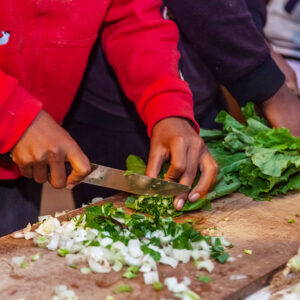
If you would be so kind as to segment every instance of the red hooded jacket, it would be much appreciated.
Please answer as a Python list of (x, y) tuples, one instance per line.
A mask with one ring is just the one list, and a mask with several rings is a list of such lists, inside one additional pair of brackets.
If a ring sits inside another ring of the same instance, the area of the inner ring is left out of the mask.
[[(3, 154), (10, 151), (42, 109), (50, 113), (57, 122), (61, 123), (71, 104), (83, 75), (91, 48), (99, 33), (101, 34), (103, 47), (110, 63), (113, 67), (128, 98), (134, 102), (141, 117), (147, 126), (149, 136), (154, 124), (163, 118), (170, 116), (179, 116), (188, 118), (193, 121), (194, 127), (198, 130), (198, 125), (194, 120), (192, 95), (186, 82), (180, 79), (178, 72), (179, 54), (177, 50), (178, 32), (175, 24), (168, 20), (163, 20), (159, 11), (161, 0), (10, 0), (1, 0), (0, 5), (1, 16), (0, 21), (0, 153)], [(18, 177), (18, 170), (15, 165), (0, 160), (0, 179), (12, 179)]]

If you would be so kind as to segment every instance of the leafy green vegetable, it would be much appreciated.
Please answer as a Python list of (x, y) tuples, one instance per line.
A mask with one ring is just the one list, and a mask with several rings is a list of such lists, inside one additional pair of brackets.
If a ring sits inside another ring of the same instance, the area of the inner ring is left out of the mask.
[[(276, 195), (281, 194), (285, 194), (290, 190), (300, 191), (300, 138), (291, 135), (288, 129), (284, 128), (274, 129), (268, 127), (266, 120), (258, 116), (255, 110), (253, 103), (249, 103), (242, 110), (247, 123), (242, 124), (229, 115), (226, 111), (221, 111), (216, 118), (216, 122), (223, 124), (223, 130), (211, 130), (201, 129), (200, 134), (208, 148), (220, 167), (220, 172), (214, 187), (208, 194), (193, 203), (186, 201), (183, 207), (182, 211), (189, 211), (201, 209), (210, 209), (210, 202), (215, 199), (224, 196), (233, 192), (238, 191), (256, 200), (267, 200)], [(125, 205), (130, 208), (153, 215), (157, 214), (175, 217), (182, 213), (175, 210), (173, 204), (173, 197), (130, 196), (126, 201)], [(139, 169), (133, 166), (138, 165), (141, 171), (144, 170), (145, 164), (138, 157), (131, 155), (127, 162), (127, 166), (131, 166), (129, 170)], [(168, 168), (168, 164), (164, 164), (159, 176), (163, 178)], [(200, 173), (198, 173), (193, 185), (194, 186), (199, 179)]]
[(126, 163), (127, 171), (133, 173), (144, 174), (146, 169), (146, 165), (144, 161), (139, 157), (135, 155), (129, 155), (127, 158)]
[(150, 254), (150, 255), (155, 261), (159, 261), (161, 257), (160, 253), (150, 248), (146, 245), (142, 245), (141, 247), (141, 251), (142, 250), (144, 254)]
[(211, 277), (207, 276), (197, 275), (197, 279), (200, 281), (205, 282), (203, 283), (208, 283), (212, 281)]

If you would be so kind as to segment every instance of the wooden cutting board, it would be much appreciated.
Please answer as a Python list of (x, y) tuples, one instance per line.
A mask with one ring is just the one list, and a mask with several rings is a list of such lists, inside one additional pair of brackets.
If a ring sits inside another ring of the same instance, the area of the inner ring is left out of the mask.
[[(296, 253), (300, 243), (300, 219), (294, 215), (300, 214), (300, 194), (292, 194), (265, 202), (256, 202), (240, 194), (234, 194), (230, 196), (213, 202), (213, 211), (188, 213), (178, 218), (178, 222), (190, 219), (196, 220), (198, 229), (206, 228), (211, 234), (223, 233), (228, 240), (234, 244), (234, 248), (227, 251), (237, 260), (223, 264), (215, 264), (215, 269), (211, 275), (212, 283), (201, 283), (196, 278), (196, 274), (209, 275), (204, 271), (197, 271), (192, 263), (185, 265), (181, 265), (175, 270), (167, 266), (159, 266), (160, 280), (164, 281), (164, 277), (175, 276), (180, 280), (186, 275), (192, 279), (191, 289), (198, 293), (202, 298), (211, 300), (226, 299), (230, 300), (241, 299), (255, 291), (267, 282), (270, 276), (285, 264), (288, 259)], [(19, 240), (14, 239), (10, 236), (0, 238), (0, 299), (16, 299), (23, 298), (30, 300), (52, 299), (54, 295), (54, 287), (59, 284), (64, 284), (75, 291), (80, 300), (99, 299), (105, 299), (107, 295), (113, 295), (117, 299), (176, 299), (166, 288), (159, 292), (153, 291), (151, 286), (145, 286), (141, 274), (135, 279), (129, 280), (122, 278), (122, 273), (96, 274), (85, 275), (74, 269), (67, 267), (65, 260), (52, 251), (36, 248), (31, 241)], [(12, 257), (23, 255), (29, 257), (37, 252), (41, 252), (41, 259), (25, 269), (12, 270), (10, 263)], [(131, 294), (114, 295), (113, 291), (120, 282), (130, 284), (134, 289)], [(126, 197), (123, 193), (105, 200), (105, 202), (112, 201), (118, 206), (122, 206)], [(233, 280), (229, 279), (233, 275), (246, 275), (245, 279)], [(68, 213), (69, 217), (80, 213), (82, 208)], [(253, 251), (252, 255), (245, 254), (243, 249), (249, 249)], [(294, 218), (295, 223), (288, 223), (289, 218)]]

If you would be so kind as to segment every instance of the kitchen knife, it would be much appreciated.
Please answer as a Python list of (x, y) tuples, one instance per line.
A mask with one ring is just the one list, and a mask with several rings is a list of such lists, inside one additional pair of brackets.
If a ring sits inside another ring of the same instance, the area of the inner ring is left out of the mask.
[(135, 173), (126, 175), (125, 171), (91, 163), (91, 167), (93, 171), (86, 177), (84, 178), (83, 182), (86, 183), (123, 191), (134, 194), (141, 195), (152, 195), (171, 196), (175, 196), (180, 194), (189, 192), (190, 188), (189, 186), (167, 181), (160, 179), (153, 178)]

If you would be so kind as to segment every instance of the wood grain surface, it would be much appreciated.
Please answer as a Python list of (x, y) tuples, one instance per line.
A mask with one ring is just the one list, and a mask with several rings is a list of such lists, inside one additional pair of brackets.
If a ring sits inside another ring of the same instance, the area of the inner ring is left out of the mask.
[[(232, 300), (241, 299), (255, 291), (265, 284), (273, 273), (283, 266), (289, 258), (295, 254), (300, 244), (300, 219), (294, 216), (300, 212), (300, 194), (292, 194), (265, 202), (256, 202), (240, 194), (233, 195), (214, 201), (212, 212), (193, 212), (177, 218), (178, 223), (190, 219), (196, 220), (196, 227), (213, 235), (223, 234), (235, 246), (227, 252), (237, 260), (223, 264), (215, 263), (215, 269), (211, 275), (212, 283), (201, 283), (196, 279), (196, 274), (209, 275), (204, 271), (197, 271), (192, 263), (184, 265), (180, 264), (177, 270), (167, 266), (159, 266), (160, 280), (164, 281), (164, 277), (175, 276), (180, 280), (186, 275), (192, 279), (191, 288), (205, 299), (213, 300), (224, 299)], [(0, 299), (16, 299), (23, 298), (27, 300), (44, 299), (51, 299), (54, 295), (54, 287), (59, 284), (64, 284), (75, 291), (80, 300), (105, 299), (107, 295), (112, 295), (116, 299), (176, 299), (166, 288), (159, 292), (153, 291), (151, 286), (145, 286), (141, 273), (137, 278), (129, 280), (122, 278), (122, 272), (112, 272), (108, 274), (81, 274), (79, 270), (72, 269), (67, 266), (64, 259), (58, 256), (55, 251), (36, 248), (31, 241), (15, 239), (9, 235), (0, 239)], [(41, 259), (24, 269), (12, 269), (10, 262), (12, 257), (24, 255), (28, 257), (36, 253), (41, 252)], [(114, 295), (113, 291), (120, 282), (130, 284), (133, 288), (133, 293)], [(120, 194), (103, 201), (112, 201), (118, 206), (123, 206), (126, 194)], [(62, 215), (61, 220), (80, 213), (82, 208), (68, 213), (66, 217)], [(234, 280), (229, 278), (233, 275), (246, 275), (246, 279)], [(252, 255), (245, 254), (243, 249), (249, 249), (253, 251)], [(294, 224), (287, 223), (290, 218), (296, 219)]]

